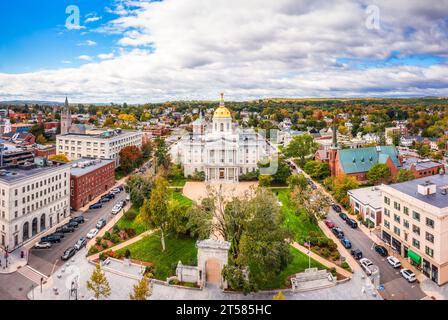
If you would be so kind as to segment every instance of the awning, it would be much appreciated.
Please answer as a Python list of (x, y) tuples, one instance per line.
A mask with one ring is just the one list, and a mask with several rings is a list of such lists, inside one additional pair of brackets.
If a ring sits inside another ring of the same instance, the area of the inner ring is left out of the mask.
[(407, 250), (409, 251), (407, 253), (409, 258), (417, 264), (420, 264), (421, 260), (421, 257), (416, 253), (411, 250)]

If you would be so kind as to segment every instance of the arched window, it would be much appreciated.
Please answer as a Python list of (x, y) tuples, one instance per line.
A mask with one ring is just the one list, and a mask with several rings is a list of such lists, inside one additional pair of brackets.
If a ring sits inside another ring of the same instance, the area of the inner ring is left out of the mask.
[(23, 226), (23, 242), (29, 239), (29, 223), (27, 222), (25, 222)]
[(32, 236), (35, 236), (37, 234), (38, 230), (38, 219), (36, 218), (34, 218), (32, 222)]
[(46, 218), (45, 214), (43, 214), (40, 219), (40, 230), (41, 232), (45, 230), (46, 228)]

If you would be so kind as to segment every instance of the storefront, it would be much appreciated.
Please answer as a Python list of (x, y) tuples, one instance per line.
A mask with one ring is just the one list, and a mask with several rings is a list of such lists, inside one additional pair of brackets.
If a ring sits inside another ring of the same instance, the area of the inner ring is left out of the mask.
[(383, 229), (382, 234), (382, 240), (386, 243), (390, 245), (391, 245), (391, 235), (386, 232)]
[(396, 251), (399, 254), (401, 255), (401, 242), (394, 238), (392, 238), (391, 246), (395, 252)]
[(418, 268), (422, 267), (421, 266), (422, 259), (420, 255), (419, 255), (415, 252), (410, 249), (408, 249), (407, 254), (410, 260), (411, 264), (417, 267)]

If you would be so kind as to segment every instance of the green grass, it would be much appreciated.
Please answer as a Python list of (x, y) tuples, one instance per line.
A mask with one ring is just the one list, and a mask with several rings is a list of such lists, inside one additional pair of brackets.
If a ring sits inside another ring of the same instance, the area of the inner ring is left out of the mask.
[(193, 201), (190, 199), (186, 197), (180, 192), (173, 192), (171, 197), (181, 203), (179, 204), (190, 206), (193, 204)]
[(176, 178), (168, 179), (168, 181), (170, 186), (181, 187), (185, 186), (187, 179), (183, 177), (174, 177)]
[(282, 204), (282, 211), (284, 215), (284, 223), (285, 227), (293, 233), (297, 242), (302, 243), (304, 239), (308, 236), (310, 231), (314, 231), (324, 235), (322, 231), (318, 226), (314, 224), (309, 221), (306, 213), (302, 209), (299, 214), (296, 214), (296, 210), (294, 205), (290, 199), (290, 194), (291, 192), (289, 188), (286, 189), (271, 189), (274, 194), (278, 193), (279, 200)]
[(118, 253), (124, 254), (127, 248), (131, 253), (131, 258), (134, 259), (152, 263), (154, 264), (154, 278), (161, 280), (166, 280), (167, 277), (175, 275), (175, 267), (179, 261), (186, 265), (197, 265), (197, 250), (195, 244), (197, 239), (187, 238), (177, 238), (171, 234), (165, 236), (166, 249), (163, 253), (160, 238), (160, 232), (157, 232), (145, 238), (118, 251)]
[[(136, 233), (136, 235), (138, 235), (146, 231), (147, 230), (146, 226), (142, 223), (137, 221), (139, 220), (138, 219), (130, 220), (126, 219), (125, 215), (117, 222), (117, 226), (121, 229), (134, 229)], [(129, 211), (133, 211), (135, 212), (135, 216), (137, 216), (139, 212), (139, 208), (132, 206), (129, 210)]]
[[(267, 287), (262, 289), (275, 289), (284, 287), (291, 284), (287, 282), (288, 277), (294, 274), (302, 272), (309, 267), (309, 263), (308, 256), (291, 246), (290, 247), (290, 251), (293, 257), (291, 261), (287, 266), (282, 272), (278, 274), (274, 281)], [(315, 260), (311, 259), (311, 267), (316, 267), (320, 270), (323, 269), (327, 269), (327, 268)]]

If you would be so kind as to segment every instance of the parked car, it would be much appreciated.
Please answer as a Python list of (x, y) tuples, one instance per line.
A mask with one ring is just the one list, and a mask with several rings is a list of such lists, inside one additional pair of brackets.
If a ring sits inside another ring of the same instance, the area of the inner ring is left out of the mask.
[(335, 212), (340, 213), (342, 212), (342, 208), (338, 205), (336, 204), (332, 204), (332, 207)]
[(106, 220), (102, 218), (103, 219), (99, 219), (96, 225), (96, 227), (98, 230), (102, 228), (106, 225)]
[(64, 233), (73, 232), (75, 231), (74, 227), (70, 226), (67, 224), (65, 225), (61, 226), (63, 227), (58, 227), (56, 230), (57, 233)]
[(400, 272), (403, 277), (409, 282), (412, 283), (416, 281), (416, 277), (414, 273), (411, 270), (407, 269), (401, 269)]
[(129, 193), (126, 197), (126, 201), (130, 201), (130, 196)]
[(79, 224), (75, 221), (69, 221), (66, 225), (74, 228), (78, 228)]
[(367, 275), (371, 275), (372, 273), (371, 269), (369, 268), (373, 265), (372, 261), (366, 258), (361, 258), (359, 261), (362, 268), (363, 268)]
[(348, 224), (351, 228), (356, 229), (358, 226), (358, 224), (354, 219), (348, 218), (346, 220), (347, 226)]
[(65, 234), (63, 232), (59, 231), (60, 232), (56, 231), (53, 233), (49, 235), (59, 236), (61, 239), (65, 237)]
[(92, 239), (93, 238), (97, 235), (99, 230), (95, 228), (93, 230), (92, 228), (86, 236), (88, 239)]
[(339, 213), (340, 218), (345, 221), (346, 219), (347, 221), (348, 217), (345, 213), (341, 212), (342, 213)]
[(338, 227), (334, 227), (332, 230), (333, 233), (340, 239), (344, 238), (344, 233), (341, 228)]
[(106, 198), (101, 198), (99, 201), (99, 203), (103, 204), (101, 203), (106, 203), (110, 201), (111, 199), (108, 197), (104, 197)]
[(342, 244), (346, 249), (350, 249), (352, 246), (351, 241), (346, 238), (344, 238), (340, 240)]
[(110, 192), (105, 196), (111, 199), (114, 199), (115, 198), (115, 194)]
[(375, 248), (375, 251), (383, 257), (387, 257), (388, 256), (388, 252), (386, 248), (383, 246), (379, 245), (375, 245), (374, 250)]
[(126, 200), (122, 200), (117, 203), (123, 208), (126, 204)]
[(87, 242), (87, 239), (85, 237), (81, 237), (76, 243), (74, 246), (74, 247), (76, 250), (80, 250), (82, 247), (86, 246)]
[[(89, 209), (97, 209), (102, 208), (102, 202), (98, 202), (89, 206)], [(104, 202), (106, 202), (110, 201), (108, 200), (106, 201)]]
[(335, 227), (334, 223), (330, 220), (328, 219), (327, 219), (323, 222), (325, 223), (327, 227), (331, 229)]
[(392, 256), (389, 256), (386, 258), (389, 264), (395, 268), (397, 268), (401, 267), (401, 263), (400, 262), (397, 258)]
[(50, 235), (48, 236), (42, 237), (40, 240), (40, 242), (44, 242), (57, 243), (61, 242), (61, 237), (56, 235)]
[(356, 259), (358, 260), (362, 258), (363, 256), (362, 251), (358, 249), (352, 249), (351, 251), (351, 255)]
[(111, 193), (115, 193), (116, 194), (121, 192), (122, 190), (121, 189), (117, 187), (118, 188), (115, 188), (110, 191)]
[(112, 209), (111, 213), (115, 215), (116, 214), (120, 212), (122, 208), (122, 207), (118, 202)]
[(49, 242), (41, 242), (43, 241), (35, 243), (34, 248), (39, 249), (44, 249), (51, 248), (52, 244)]
[(85, 222), (84, 216), (80, 215), (81, 216), (72, 217), (74, 218), (70, 219), (70, 221), (74, 221), (78, 223), (79, 224), (81, 224)]
[(73, 247), (69, 248), (65, 251), (61, 257), (62, 261), (63, 259), (64, 261), (69, 259), (75, 255), (76, 251), (77, 250)]

